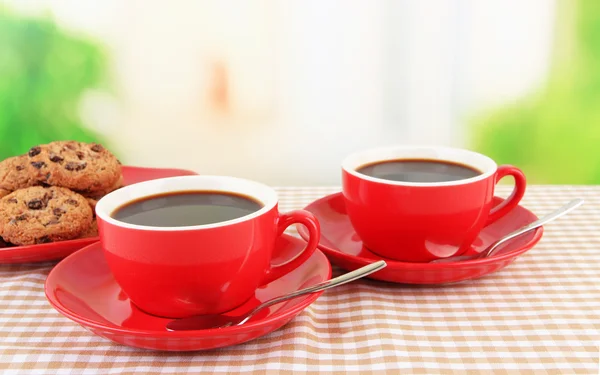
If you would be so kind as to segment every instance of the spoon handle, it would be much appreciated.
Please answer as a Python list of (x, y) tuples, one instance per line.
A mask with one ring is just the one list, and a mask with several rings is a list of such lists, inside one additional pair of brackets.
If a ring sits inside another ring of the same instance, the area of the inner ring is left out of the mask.
[(350, 272), (337, 277), (286, 295), (269, 300), (263, 303), (250, 312), (245, 318), (236, 325), (240, 325), (244, 323), (260, 310), (267, 307), (304, 295), (321, 291), (338, 286), (343, 284), (348, 283), (368, 275), (382, 269), (387, 265), (385, 261), (380, 260)]
[(490, 256), (499, 246), (512, 239), (525, 233), (537, 228), (562, 216), (584, 203), (584, 199), (574, 199), (564, 206), (521, 228), (507, 235), (493, 244), (480, 254), (477, 258), (484, 258)]

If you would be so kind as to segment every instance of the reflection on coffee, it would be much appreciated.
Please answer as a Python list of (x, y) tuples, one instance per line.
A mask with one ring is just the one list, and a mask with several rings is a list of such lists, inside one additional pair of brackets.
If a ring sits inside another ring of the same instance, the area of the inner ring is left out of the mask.
[(472, 167), (457, 163), (446, 161), (422, 159), (400, 159), (396, 160), (381, 161), (364, 165), (358, 168), (356, 172), (372, 177), (394, 181), (403, 182), (426, 183), (430, 183), (454, 181), (475, 177), (483, 173)]
[(165, 193), (146, 197), (129, 202), (118, 208), (110, 215), (115, 219), (127, 223), (137, 225), (161, 227), (179, 227), (212, 224), (239, 218), (260, 210), (263, 205), (251, 198), (240, 194), (212, 191), (182, 191)]

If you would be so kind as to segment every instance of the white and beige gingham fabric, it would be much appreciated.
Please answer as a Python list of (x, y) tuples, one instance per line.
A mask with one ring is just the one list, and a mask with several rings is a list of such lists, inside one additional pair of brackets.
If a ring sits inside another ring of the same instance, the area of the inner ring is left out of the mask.
[[(0, 374), (58, 374), (258, 373), (384, 373), (404, 374), (469, 373), (600, 374), (600, 187), (530, 186), (523, 204), (540, 216), (576, 197), (583, 197), (587, 202), (571, 214), (547, 226), (543, 241), (504, 270), (480, 279), (445, 287), (414, 287), (362, 280), (325, 292), (318, 300), (286, 326), (266, 336), (245, 344), (213, 351), (182, 354), (152, 352), (119, 345), (96, 336), (56, 312), (46, 301), (43, 290), (44, 280), (53, 264), (0, 265)], [(314, 200), (339, 188), (279, 188), (282, 211), (300, 208)], [(509, 192), (502, 186), (500, 195)], [(334, 267), (334, 274), (342, 272)]]

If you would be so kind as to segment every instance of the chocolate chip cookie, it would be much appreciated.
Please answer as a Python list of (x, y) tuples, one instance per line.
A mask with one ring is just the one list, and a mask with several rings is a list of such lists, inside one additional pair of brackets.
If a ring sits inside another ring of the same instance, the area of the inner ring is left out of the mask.
[(11, 192), (20, 189), (40, 184), (29, 174), (27, 166), (28, 158), (24, 155), (20, 156), (10, 157), (0, 162), (0, 197), (5, 192)]
[(1, 198), (11, 193), (11, 191), (1, 188), (0, 189), (0, 198)]
[(118, 189), (124, 186), (123, 179), (122, 175), (116, 182), (116, 183), (107, 189), (99, 192), (89, 193), (76, 191), (78, 192), (82, 195), (86, 197), (97, 201), (98, 200), (109, 193)]
[(95, 208), (98, 202), (99, 198), (98, 199), (89, 197), (85, 197), (86, 200), (90, 206), (91, 210), (92, 209), (93, 216), (95, 219)]
[(116, 157), (102, 146), (94, 143), (90, 144), (74, 141), (57, 141), (48, 144), (32, 147), (27, 154), (28, 161), (27, 165), (29, 173), (35, 180), (48, 185), (65, 187), (83, 193), (91, 195), (105, 191), (116, 184), (121, 175), (121, 166)]
[(90, 227), (92, 220), (92, 210), (84, 197), (65, 188), (53, 186), (49, 187), (35, 186), (18, 190), (0, 199), (0, 236), (6, 241), (18, 245), (30, 245), (77, 238), (81, 234)]
[[(90, 205), (93, 211), (95, 210), (95, 207), (97, 203), (101, 198), (109, 193), (118, 189), (124, 186), (123, 182), (123, 178), (121, 177), (115, 185), (105, 191), (101, 192), (101, 193), (89, 195), (85, 194), (82, 194), (86, 199)], [(95, 213), (94, 211), (94, 215), (95, 217)]]
[(98, 231), (96, 219), (94, 219), (91, 224), (78, 238), (86, 238), (97, 237), (98, 235)]

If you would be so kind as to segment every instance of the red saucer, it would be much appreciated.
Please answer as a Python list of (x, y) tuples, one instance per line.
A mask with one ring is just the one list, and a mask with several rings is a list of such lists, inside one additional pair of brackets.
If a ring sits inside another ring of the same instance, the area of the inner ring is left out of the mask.
[[(505, 267), (517, 257), (533, 247), (542, 238), (543, 230), (541, 227), (531, 233), (523, 235), (511, 241), (490, 257), (477, 260), (449, 263), (410, 263), (386, 259), (387, 267), (369, 276), (374, 279), (391, 282), (411, 284), (439, 284), (456, 282), (477, 278), (492, 273)], [(321, 239), (319, 247), (328, 257), (332, 262), (347, 270), (353, 270), (377, 260), (383, 259), (363, 246), (361, 240), (355, 232), (346, 213), (342, 193), (336, 193), (325, 197), (310, 204), (304, 209), (313, 213), (319, 221), (321, 226)], [(472, 247), (465, 255), (472, 254), (482, 251), (493, 242), (503, 236), (538, 219), (535, 215), (522, 206), (518, 206), (505, 216), (482, 230)], [(298, 231), (303, 238), (307, 239), (307, 233), (303, 226), (297, 226)], [(495, 196), (494, 205), (501, 203), (503, 199)]]
[[(92, 237), (44, 244), (21, 246), (16, 246), (0, 248), (0, 264), (39, 262), (60, 259), (83, 247), (98, 241), (99, 237)], [(188, 175), (196, 175), (197, 173), (187, 170), (173, 169), (150, 168), (127, 166), (123, 166), (122, 169), (124, 184), (129, 185), (139, 182), (161, 178)]]
[[(140, 310), (133, 304), (115, 281), (107, 265), (99, 242), (71, 254), (52, 269), (45, 283), (45, 292), (50, 304), (62, 314), (98, 335), (121, 344), (147, 349), (171, 351), (190, 351), (211, 349), (238, 344), (263, 336), (281, 327), (290, 321), (320, 296), (322, 292), (307, 295), (264, 309), (246, 323), (239, 326), (193, 331), (167, 331), (164, 325), (171, 320), (150, 315)], [(293, 271), (274, 281), (257, 289), (253, 298), (231, 312), (233, 314), (246, 312), (264, 301), (331, 279), (331, 266), (325, 255), (317, 249), (308, 261)], [(295, 255), (305, 247), (306, 243), (300, 239), (286, 235), (279, 237), (276, 246), (282, 248), (282, 260)]]

